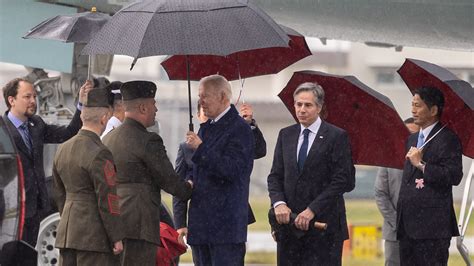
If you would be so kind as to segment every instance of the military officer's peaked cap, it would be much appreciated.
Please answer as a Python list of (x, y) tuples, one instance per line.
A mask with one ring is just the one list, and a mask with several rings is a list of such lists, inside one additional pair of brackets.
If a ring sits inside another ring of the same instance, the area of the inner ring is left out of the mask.
[(113, 99), (116, 100), (120, 100), (122, 99), (122, 95), (120, 91), (120, 89), (123, 83), (119, 81), (115, 81), (113, 82), (112, 82), (108, 85), (105, 88), (109, 90), (113, 95)]
[(156, 85), (152, 82), (146, 81), (129, 81), (131, 82), (127, 82), (123, 83), (120, 89), (122, 96), (123, 101), (131, 100), (139, 98), (154, 98), (157, 89)]
[(87, 99), (85, 103), (84, 104), (85, 107), (109, 107), (112, 99), (113, 102), (113, 95), (111, 95), (110, 91), (104, 88), (97, 88), (89, 91), (87, 95)]

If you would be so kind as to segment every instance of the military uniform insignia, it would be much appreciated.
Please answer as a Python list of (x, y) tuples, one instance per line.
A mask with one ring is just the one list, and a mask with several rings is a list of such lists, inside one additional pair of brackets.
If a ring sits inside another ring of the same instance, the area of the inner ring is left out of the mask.
[(111, 214), (120, 215), (119, 198), (119, 196), (114, 194), (109, 193), (107, 196), (108, 200), (108, 203), (109, 211)]
[(107, 160), (106, 161), (104, 168), (104, 173), (105, 179), (108, 185), (111, 186), (115, 186), (115, 181), (116, 171), (115, 166), (111, 161)]

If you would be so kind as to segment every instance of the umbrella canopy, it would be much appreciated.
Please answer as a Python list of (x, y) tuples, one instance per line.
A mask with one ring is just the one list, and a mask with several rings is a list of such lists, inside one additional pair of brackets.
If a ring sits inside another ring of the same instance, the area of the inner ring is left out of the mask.
[(403, 168), (405, 152), (405, 143), (409, 132), (396, 111), (390, 99), (368, 87), (353, 76), (340, 76), (314, 71), (301, 71), (294, 73), (287, 85), (278, 95), (296, 120), (298, 122), (295, 112), (293, 94), (297, 87), (304, 82), (315, 82), (322, 86), (325, 92), (325, 109), (327, 116), (325, 120), (347, 131), (350, 139), (354, 164), (372, 165), (395, 168)]
[(89, 43), (84, 49), (82, 53), (91, 54), (119, 54), (131, 56), (137, 58), (160, 55), (186, 55), (201, 54), (226, 55), (244, 50), (272, 47), (288, 47), (289, 38), (281, 28), (266, 14), (260, 9), (248, 1), (230, 0), (210, 0), (206, 1), (192, 0), (176, 0), (172, 1), (160, 0), (145, 0), (128, 5), (115, 14), (110, 21)]
[(414, 59), (407, 59), (398, 71), (398, 72), (408, 87), (412, 92), (416, 89), (423, 86), (428, 87), (435, 87), (441, 90), (445, 98), (445, 104), (442, 115), (441, 120), (444, 123), (456, 133), (460, 139), (463, 147), (463, 154), (474, 159), (474, 89), (468, 82), (461, 80), (446, 69), (431, 63)]
[(205, 55), (191, 55), (187, 58), (181, 55), (175, 55), (169, 57), (161, 63), (167, 73), (170, 80), (187, 80), (186, 65), (188, 59), (190, 68), (189, 76), (191, 80), (197, 81), (206, 76), (214, 74), (219, 74), (225, 77), (229, 80), (236, 80), (240, 78), (244, 78), (277, 73), (294, 63), (312, 54), (304, 37), (293, 29), (280, 25), (284, 29), (286, 34), (290, 37), (289, 47), (272, 47), (243, 51), (231, 54), (227, 56)]
[(30, 30), (28, 32), (23, 38), (28, 39), (41, 39), (56, 40), (66, 42), (81, 43), (85, 43), (89, 42), (93, 35), (97, 33), (110, 18), (111, 17), (107, 14), (96, 12), (94, 7), (91, 12), (85, 12), (68, 15), (61, 15), (50, 18), (42, 22)]
[[(281, 28), (265, 13), (247, 0), (209, 0), (205, 1), (195, 0), (146, 0), (132, 3), (120, 10), (85, 47), (82, 52), (86, 54), (118, 54), (131, 56), (135, 58), (132, 68), (137, 58), (159, 55), (195, 55), (199, 54), (218, 55), (226, 55), (240, 51), (270, 47), (288, 47), (289, 38)], [(190, 79), (188, 79), (189, 130), (193, 131), (191, 100), (191, 90)], [(187, 64), (187, 73), (189, 73), (189, 64)]]

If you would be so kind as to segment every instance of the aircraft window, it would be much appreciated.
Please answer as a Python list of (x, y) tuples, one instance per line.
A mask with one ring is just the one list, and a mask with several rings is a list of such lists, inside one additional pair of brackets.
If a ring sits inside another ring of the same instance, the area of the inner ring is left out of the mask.
[(379, 72), (378, 74), (377, 72), (377, 78), (376, 76), (377, 83), (394, 83), (395, 79), (395, 75), (392, 73), (383, 72)]

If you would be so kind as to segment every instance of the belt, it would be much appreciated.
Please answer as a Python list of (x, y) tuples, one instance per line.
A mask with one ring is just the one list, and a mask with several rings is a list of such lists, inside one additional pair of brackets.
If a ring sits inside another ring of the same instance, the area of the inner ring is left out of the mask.
[(95, 202), (96, 200), (96, 195), (91, 193), (90, 194), (84, 193), (66, 193), (66, 200), (77, 201), (91, 201)]
[(117, 184), (117, 189), (125, 189), (140, 190), (148, 192), (160, 192), (158, 191), (153, 191), (153, 187), (151, 184), (143, 183), (121, 183)]

